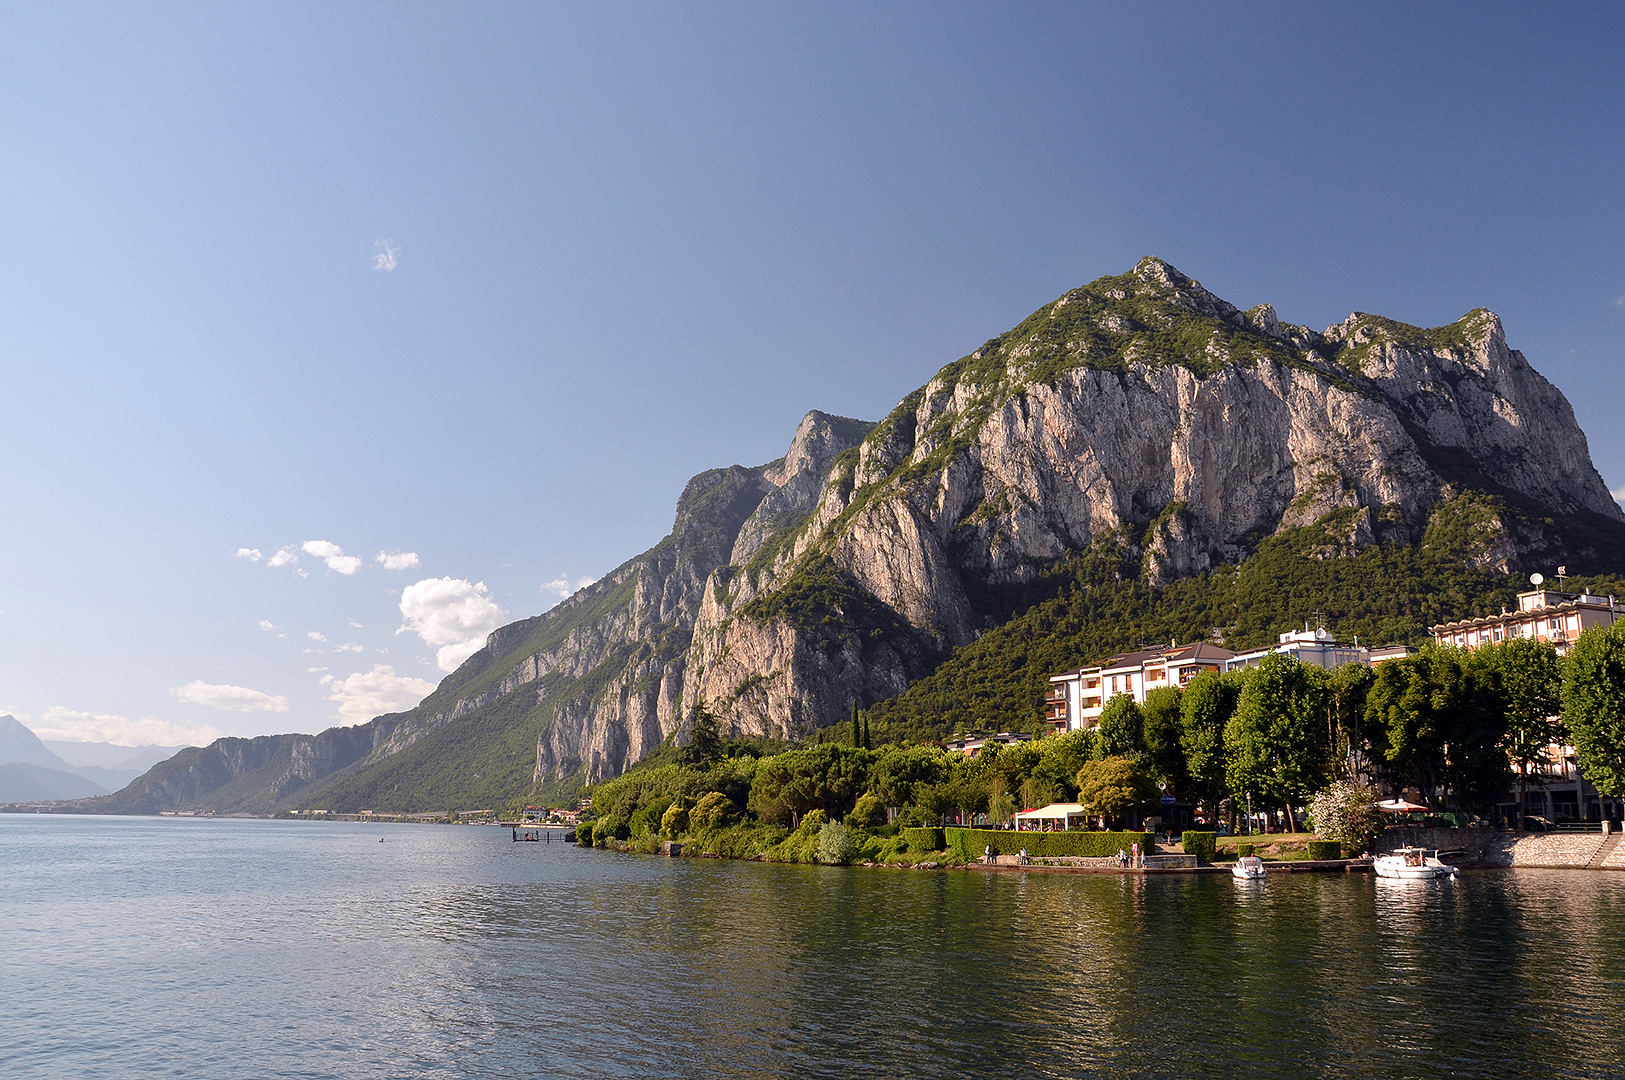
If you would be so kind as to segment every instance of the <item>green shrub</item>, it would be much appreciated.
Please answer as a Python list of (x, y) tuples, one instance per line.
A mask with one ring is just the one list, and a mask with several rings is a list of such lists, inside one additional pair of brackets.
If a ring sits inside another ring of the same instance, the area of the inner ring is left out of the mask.
[(1185, 853), (1196, 856), (1199, 862), (1211, 862), (1216, 854), (1217, 834), (1211, 831), (1194, 831), (1188, 830), (1182, 833), (1182, 846)]
[(735, 859), (752, 859), (782, 843), (789, 833), (782, 826), (742, 823), (733, 825), (703, 830), (691, 837), (690, 841), (700, 853)]
[(728, 823), (734, 815), (735, 807), (724, 793), (712, 791), (703, 795), (689, 812), (689, 826), (696, 829), (710, 829), (719, 827)]
[(962, 828), (949, 828), (944, 830), (948, 848), (967, 861), (981, 860), (987, 847), (991, 847), (994, 853), (1004, 855), (1017, 854), (1024, 848), (1031, 857), (1111, 857), (1122, 851), (1132, 851), (1132, 845), (1139, 842), (1143, 854), (1152, 850), (1153, 834), (1138, 832), (1101, 832), (1081, 830), (1050, 832), (991, 830)]
[(828, 815), (822, 809), (814, 809), (803, 816), (798, 827), (774, 847), (765, 852), (768, 859), (777, 862), (812, 863), (819, 861), (818, 853), (819, 843), (824, 826), (829, 823)]
[(943, 850), (946, 846), (944, 829), (937, 827), (913, 827), (900, 830), (900, 836), (910, 850), (921, 852), (929, 852)]
[(590, 821), (581, 821), (576, 827), (575, 835), (577, 844), (583, 846), (591, 846), (593, 842), (593, 835), (594, 823)]
[(1341, 844), (1334, 840), (1312, 840), (1307, 843), (1308, 859), (1313, 860), (1330, 860), (1342, 858)]
[(1255, 845), (1251, 843), (1242, 843), (1237, 846), (1238, 859), (1251, 856), (1255, 853)]
[(856, 848), (850, 831), (844, 824), (835, 822), (826, 822), (820, 830), (816, 853), (818, 861), (826, 865), (846, 865), (852, 862), (856, 854)]
[(688, 830), (690, 822), (690, 810), (684, 805), (687, 800), (679, 799), (671, 804), (662, 815), (660, 827), (660, 834), (667, 839), (677, 839)]
[(886, 822), (886, 810), (880, 799), (874, 793), (865, 793), (858, 798), (851, 813), (847, 817), (848, 824), (859, 828), (872, 828), (882, 825)]

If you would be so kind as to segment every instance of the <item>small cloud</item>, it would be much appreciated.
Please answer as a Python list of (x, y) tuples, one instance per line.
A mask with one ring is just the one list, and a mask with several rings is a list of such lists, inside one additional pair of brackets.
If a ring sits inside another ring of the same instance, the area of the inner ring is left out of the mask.
[(279, 568), (297, 563), (297, 549), (291, 546), (287, 546), (277, 550), (265, 563), (269, 568)]
[(376, 252), (372, 264), (374, 271), (392, 272), (397, 267), (401, 248), (391, 240), (380, 239), (375, 242)]
[(348, 643), (337, 646), (334, 652), (343, 653), (349, 652), (358, 654), (364, 651), (363, 646), (358, 643)]
[(472, 583), (464, 579), (444, 577), (423, 579), (403, 590), (399, 606), (405, 622), (396, 633), (414, 632), (426, 643), (437, 648), (436, 662), (442, 671), (453, 671), (465, 660), (483, 647), (487, 635), (499, 625), (506, 614), (490, 597), (488, 587), (482, 582)]
[(311, 667), (307, 669), (307, 673), (325, 672), (329, 670), (326, 666), (322, 666), (320, 667)]
[(1611, 490), (1610, 494), (1617, 502), (1625, 504), (1625, 484)]
[(311, 630), (306, 633), (307, 638), (315, 642), (322, 643), (327, 641), (325, 635), (318, 631)]
[(262, 619), (258, 623), (260, 630), (267, 632), (275, 632), (281, 629), (270, 621)]
[(240, 547), (235, 554), (236, 558), (245, 559), (252, 562), (259, 562), (262, 558), (262, 552), (256, 548)]
[(304, 543), (301, 548), (304, 553), (323, 560), (328, 569), (347, 576), (355, 574), (362, 564), (362, 558), (344, 554), (339, 546), (325, 540), (311, 540)]
[(223, 732), (209, 725), (180, 725), (145, 716), (134, 720), (121, 715), (83, 712), (55, 706), (45, 710), (41, 725), (32, 729), (41, 738), (69, 741), (107, 742), (124, 746), (138, 746), (152, 744), (167, 746), (205, 745), (223, 736)]
[(557, 579), (543, 583), (540, 587), (542, 592), (557, 594), (561, 600), (569, 597), (579, 590), (595, 583), (596, 579), (588, 577), (580, 577), (572, 581), (567, 575), (561, 574)]
[(380, 551), (374, 560), (387, 570), (394, 571), (417, 567), (420, 562), (419, 556), (414, 552), (390, 552)]
[(1625, 295), (1622, 295), (1613, 301), (1613, 305), (1617, 308), (1625, 309)]
[(208, 684), (201, 681), (195, 681), (170, 691), (180, 702), (212, 708), (248, 712), (287, 712), (289, 707), (287, 698), (279, 695), (271, 695), (248, 688), (226, 684)]
[(359, 629), (363, 628), (364, 625), (353, 619), (347, 620), (349, 625), (353, 628)]
[(337, 718), (349, 725), (363, 723), (379, 715), (411, 709), (436, 688), (435, 684), (426, 680), (395, 674), (393, 668), (387, 665), (376, 665), (368, 672), (359, 672), (342, 679), (325, 676), (319, 681), (330, 690), (329, 700), (338, 703)]

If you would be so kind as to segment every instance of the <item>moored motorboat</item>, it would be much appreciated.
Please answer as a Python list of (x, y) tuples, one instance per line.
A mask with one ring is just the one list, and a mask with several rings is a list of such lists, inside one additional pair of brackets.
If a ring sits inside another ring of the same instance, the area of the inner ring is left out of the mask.
[(1232, 875), (1239, 879), (1251, 880), (1264, 879), (1266, 872), (1264, 862), (1259, 856), (1249, 855), (1238, 859), (1236, 863), (1231, 870)]
[(1455, 876), (1459, 872), (1457, 868), (1443, 862), (1437, 857), (1437, 853), (1430, 855), (1426, 849), (1406, 846), (1397, 849), (1390, 854), (1377, 856), (1373, 861), (1373, 869), (1378, 877), (1406, 880), (1426, 880)]

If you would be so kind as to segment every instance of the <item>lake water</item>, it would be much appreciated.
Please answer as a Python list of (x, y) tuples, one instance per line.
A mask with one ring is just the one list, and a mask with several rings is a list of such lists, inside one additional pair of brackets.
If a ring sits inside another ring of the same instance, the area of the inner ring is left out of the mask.
[(617, 855), (561, 844), (515, 844), (494, 828), (0, 815), (0, 1073), (9, 1078), (174, 1077), (1053, 1077), (1619, 1077), (1625, 1072), (1625, 875), (1577, 871), (1480, 872), (1446, 883), (1386, 883), (1361, 875), (1296, 874), (1249, 886), (1225, 876), (1122, 877), (815, 868)]

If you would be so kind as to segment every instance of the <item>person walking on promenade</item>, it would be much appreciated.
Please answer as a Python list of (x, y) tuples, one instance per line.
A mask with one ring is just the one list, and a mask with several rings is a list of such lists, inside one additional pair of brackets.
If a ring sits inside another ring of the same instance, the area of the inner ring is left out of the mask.
[(1141, 848), (1137, 841), (1132, 844), (1133, 864), (1137, 869), (1142, 865), (1141, 860)]

